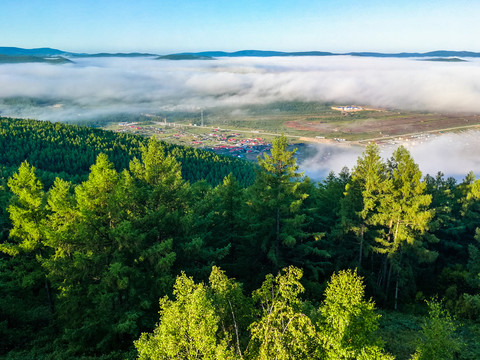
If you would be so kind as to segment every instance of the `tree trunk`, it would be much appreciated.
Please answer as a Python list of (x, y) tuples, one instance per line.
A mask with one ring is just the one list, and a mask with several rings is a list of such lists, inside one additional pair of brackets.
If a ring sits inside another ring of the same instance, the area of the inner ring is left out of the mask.
[(47, 278), (45, 276), (45, 288), (47, 296), (47, 299), (50, 311), (53, 315), (54, 311), (54, 306), (52, 298), (51, 289)]
[(383, 264), (383, 268), (382, 272), (381, 283), (380, 284), (381, 288), (385, 290), (387, 284), (388, 262), (388, 254), (386, 254), (384, 255)]
[(398, 294), (398, 290), (399, 280), (397, 275), (396, 283), (395, 294), (395, 298), (394, 309), (397, 310)]
[[(50, 311), (53, 315), (54, 311), (54, 305), (52, 297), (52, 294), (49, 282), (47, 277), (45, 273), (44, 277), (44, 281), (45, 289), (47, 297), (47, 301), (49, 308)], [(43, 257), (42, 253), (42, 249), (41, 248), (36, 251), (39, 256), (42, 257)]]
[(386, 284), (387, 270), (388, 259), (387, 254), (384, 254), (383, 260), (383, 264), (382, 268), (379, 272), (379, 274), (377, 282), (378, 287), (379, 287), (382, 289), (384, 289)]
[(392, 265), (390, 261), (389, 271), (388, 272), (388, 276), (385, 289), (386, 298), (386, 302), (387, 302), (389, 294), (390, 283), (392, 270)]
[(274, 272), (277, 273), (280, 269), (279, 262), (280, 242), (280, 210), (281, 209), (277, 208), (276, 213), (275, 235), (275, 239), (273, 244), (274, 258), (275, 256), (274, 267)]
[(280, 210), (281, 209), (277, 208), (276, 217), (276, 240), (278, 246), (280, 239)]
[(358, 267), (361, 268), (362, 264), (363, 254), (364, 234), (364, 228), (363, 224), (361, 229), (360, 244), (359, 252), (358, 265), (359, 263)]

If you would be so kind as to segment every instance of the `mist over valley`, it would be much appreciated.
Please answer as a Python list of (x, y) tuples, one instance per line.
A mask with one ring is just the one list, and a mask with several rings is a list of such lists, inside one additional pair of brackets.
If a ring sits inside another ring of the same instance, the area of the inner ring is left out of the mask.
[[(350, 130), (356, 122), (361, 129), (366, 124), (377, 124), (382, 117), (382, 111), (389, 111), (391, 125), (398, 121), (390, 115), (398, 111), (400, 121), (404, 113), (422, 114), (417, 123), (431, 122), (427, 115), (445, 114), (463, 117), (451, 126), (474, 125), (480, 113), (480, 59), (471, 57), (463, 59), (469, 61), (421, 61), (415, 57), (406, 58), (372, 57), (344, 55), (340, 56), (314, 56), (218, 57), (213, 60), (171, 60), (148, 56), (71, 57), (71, 62), (53, 65), (49, 63), (13, 63), (0, 65), (0, 114), (4, 116), (59, 121), (88, 123), (103, 118), (113, 122), (118, 114), (129, 114), (133, 117), (145, 114), (171, 119), (199, 118), (200, 112), (205, 112), (207, 125), (246, 126), (248, 118), (268, 122), (271, 117), (287, 121), (289, 116), (299, 123), (315, 124), (319, 130), (310, 137), (320, 136), (323, 128), (341, 133), (346, 121)], [(478, 133), (473, 132), (444, 136), (432, 135), (411, 143), (409, 147), (424, 173), (435, 174), (438, 170), (458, 178), (472, 171), (480, 174), (480, 165), (473, 156)], [(339, 172), (343, 166), (352, 167), (363, 148), (333, 145), (318, 145), (318, 154), (301, 162), (302, 169), (307, 169), (307, 174), (317, 179), (330, 171)], [(364, 115), (361, 123), (354, 115), (343, 120), (315, 117), (315, 110), (307, 115), (283, 110), (281, 104), (294, 102), (329, 106), (353, 104), (378, 110), (380, 114)], [(288, 132), (292, 129), (281, 126), (275, 131), (275, 122), (271, 122), (270, 132)], [(300, 135), (309, 136), (307, 129)], [(385, 146), (385, 155), (389, 152), (389, 147)]]

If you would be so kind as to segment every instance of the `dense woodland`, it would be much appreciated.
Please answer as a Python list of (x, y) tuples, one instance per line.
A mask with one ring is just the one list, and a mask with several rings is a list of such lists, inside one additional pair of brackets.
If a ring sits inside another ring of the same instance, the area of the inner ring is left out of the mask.
[(369, 144), (353, 169), (330, 175), (317, 184), (298, 172), (294, 151), (288, 151), (285, 136), (274, 141), (271, 156), (258, 159), (258, 168), (242, 161), (192, 149), (172, 146), (156, 141), (77, 126), (28, 120), (0, 119), (0, 162), (3, 166), (0, 181), (0, 356), (9, 359), (200, 359), (478, 359), (480, 355), (480, 181), (469, 173), (461, 183), (441, 175), (423, 176), (407, 150), (400, 146), (389, 159), (381, 159), (377, 145)]
[[(33, 120), (17, 120), (9, 118), (0, 118), (0, 165), (3, 169), (5, 178), (10, 176), (25, 159), (38, 169), (40, 178), (45, 186), (50, 187), (57, 176), (74, 183), (78, 183), (87, 179), (91, 165), (95, 163), (97, 156), (101, 153), (106, 154), (118, 172), (129, 167), (130, 161), (141, 156), (141, 146), (147, 144), (148, 140), (141, 136), (105, 131), (84, 126), (69, 125)], [(232, 173), (242, 186), (247, 186), (252, 184), (255, 177), (252, 164), (233, 157), (219, 156), (212, 152), (197, 150), (192, 148), (162, 143), (164, 150), (182, 164), (182, 178), (192, 183), (199, 180), (205, 180), (210, 184), (214, 186), (222, 182), (225, 176)]]

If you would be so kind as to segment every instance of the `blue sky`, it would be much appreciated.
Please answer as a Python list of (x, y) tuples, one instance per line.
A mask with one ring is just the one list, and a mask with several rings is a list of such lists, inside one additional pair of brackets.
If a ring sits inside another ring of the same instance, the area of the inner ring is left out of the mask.
[(403, 51), (460, 50), (480, 51), (478, 14), (480, 14), (480, 0), (405, 0), (401, 1), (375, 0), (222, 0), (50, 0), (2, 0), (0, 6), (0, 46), (14, 46), (27, 48), (50, 47), (79, 52), (126, 52), (137, 51), (163, 54), (182, 51), (262, 49), (287, 51), (314, 50), (339, 52), (358, 51), (371, 51), (394, 52)]

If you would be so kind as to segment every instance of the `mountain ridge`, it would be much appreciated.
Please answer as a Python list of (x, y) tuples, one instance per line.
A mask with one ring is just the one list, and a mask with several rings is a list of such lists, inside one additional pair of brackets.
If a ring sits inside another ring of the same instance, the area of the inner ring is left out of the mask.
[(393, 53), (371, 52), (357, 52), (337, 53), (321, 51), (304, 51), (288, 52), (265, 50), (243, 50), (231, 52), (217, 51), (185, 52), (161, 55), (157, 54), (137, 52), (125, 53), (110, 53), (106, 52), (89, 54), (87, 53), (77, 53), (64, 51), (47, 47), (41, 48), (28, 49), (16, 47), (0, 47), (0, 54), (14, 56), (63, 57), (145, 57), (151, 56), (156, 57), (160, 56), (165, 59), (171, 58), (194, 59), (197, 57), (209, 57), (213, 58), (222, 57), (277, 57), (300, 56), (346, 56), (394, 58), (410, 58), (417, 57), (421, 58), (436, 57), (480, 57), (480, 52), (464, 51), (437, 50), (428, 52), (405, 52)]
[(47, 56), (25, 55), (10, 55), (0, 54), (0, 64), (8, 64), (31, 63), (40, 63), (57, 64), (61, 64), (72, 63), (74, 62), (62, 56)]

